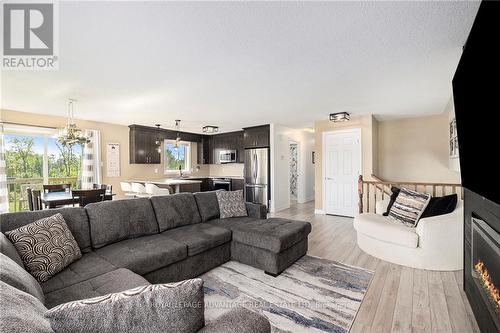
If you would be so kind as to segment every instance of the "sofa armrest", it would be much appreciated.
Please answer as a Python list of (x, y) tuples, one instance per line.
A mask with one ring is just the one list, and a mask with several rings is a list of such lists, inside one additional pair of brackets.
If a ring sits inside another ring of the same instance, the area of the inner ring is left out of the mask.
[(267, 217), (267, 209), (265, 205), (255, 203), (245, 202), (247, 213), (249, 217), (257, 218), (258, 219), (266, 219)]
[(270, 323), (267, 318), (259, 314), (244, 308), (238, 307), (222, 315), (213, 321), (209, 323), (198, 332), (201, 333), (271, 333), (271, 328)]

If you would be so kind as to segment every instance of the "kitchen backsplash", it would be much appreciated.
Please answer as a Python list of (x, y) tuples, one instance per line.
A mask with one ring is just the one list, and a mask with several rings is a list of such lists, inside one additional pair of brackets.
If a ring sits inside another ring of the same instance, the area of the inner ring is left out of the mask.
[(232, 176), (237, 177), (243, 177), (243, 172), (244, 164), (240, 163), (230, 163), (228, 164), (210, 164), (209, 167), (209, 176), (226, 177)]

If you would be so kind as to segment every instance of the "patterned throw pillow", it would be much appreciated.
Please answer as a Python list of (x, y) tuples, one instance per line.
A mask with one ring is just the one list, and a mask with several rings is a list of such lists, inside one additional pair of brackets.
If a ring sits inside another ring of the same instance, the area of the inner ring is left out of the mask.
[(118, 293), (108, 294), (103, 296), (61, 304), (51, 309), (45, 313), (45, 317), (49, 319), (52, 327), (57, 332), (98, 332), (102, 333), (127, 332), (153, 333), (160, 332), (196, 332), (204, 326), (204, 303), (203, 280), (199, 279), (193, 279), (174, 283), (142, 286)]
[(431, 197), (429, 194), (425, 194), (404, 188), (401, 189), (396, 199), (389, 212), (389, 217), (404, 224), (405, 225), (411, 227), (416, 227), (419, 219), (424, 211), (429, 202)]
[(238, 190), (236, 191), (217, 191), (216, 194), (219, 206), (220, 214), (220, 218), (239, 217), (244, 216), (248, 216), (243, 196), (243, 190)]
[(37, 281), (44, 282), (73, 262), (81, 258), (82, 254), (78, 245), (67, 225), (62, 215), (59, 213), (49, 217), (41, 219), (14, 230), (5, 233), (17, 250), (22, 260), (27, 271), (33, 275)]

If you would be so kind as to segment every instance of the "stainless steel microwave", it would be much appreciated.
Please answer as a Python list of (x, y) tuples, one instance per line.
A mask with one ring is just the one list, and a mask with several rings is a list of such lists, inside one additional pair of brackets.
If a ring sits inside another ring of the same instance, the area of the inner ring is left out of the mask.
[(236, 150), (221, 150), (219, 154), (219, 159), (220, 163), (224, 164), (225, 163), (235, 163), (237, 158), (237, 154)]

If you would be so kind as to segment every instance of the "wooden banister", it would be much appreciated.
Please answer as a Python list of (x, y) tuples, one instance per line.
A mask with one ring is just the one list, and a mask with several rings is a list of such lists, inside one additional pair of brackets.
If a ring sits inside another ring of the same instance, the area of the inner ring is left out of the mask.
[(389, 195), (392, 193), (390, 188), (394, 186), (399, 187), (406, 187), (417, 191), (421, 191), (429, 193), (433, 196), (452, 194), (454, 193), (458, 194), (459, 198), (463, 199), (463, 190), (461, 184), (457, 183), (440, 183), (422, 182), (396, 181), (387, 181), (373, 174), (371, 176), (374, 180), (365, 181), (361, 175), (358, 179), (359, 213), (370, 212), (375, 207), (377, 196), (381, 194), (383, 200), (385, 194)]

